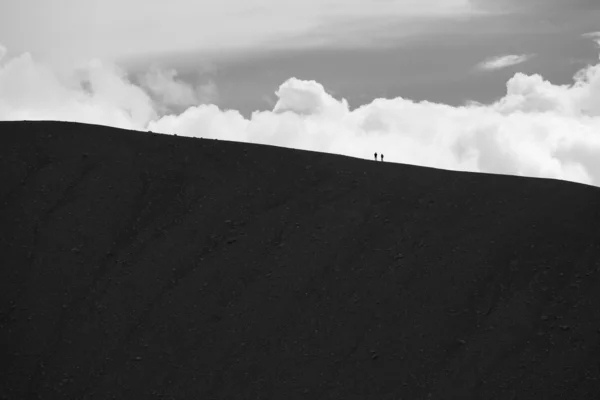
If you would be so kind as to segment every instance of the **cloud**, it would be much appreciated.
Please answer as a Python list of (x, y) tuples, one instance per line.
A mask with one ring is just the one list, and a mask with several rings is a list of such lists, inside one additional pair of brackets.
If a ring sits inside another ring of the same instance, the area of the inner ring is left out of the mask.
[[(577, 74), (573, 85), (554, 85), (537, 75), (516, 74), (507, 84), (507, 93), (501, 100), (489, 105), (475, 104), (459, 107), (427, 102), (414, 102), (406, 98), (379, 99), (350, 111), (345, 100), (335, 100), (316, 82), (291, 79), (282, 84), (277, 93), (279, 99), (273, 111), (256, 112), (247, 121), (238, 112), (227, 111), (227, 117), (214, 106), (191, 107), (181, 116), (169, 116), (150, 123), (150, 129), (161, 132), (269, 144), (369, 158), (374, 151), (384, 152), (387, 160), (450, 169), (564, 179), (583, 183), (600, 184), (600, 140), (596, 133), (600, 127), (600, 66), (591, 66)], [(579, 147), (597, 150), (597, 166), (592, 169), (593, 158), (579, 158), (575, 156)]]
[(176, 52), (206, 51), (235, 54), (250, 49), (262, 51), (268, 47), (290, 49), (287, 38), (298, 38), (297, 42), (320, 26), (332, 26), (334, 22), (351, 21), (364, 18), (374, 19), (394, 17), (401, 22), (416, 16), (430, 16), (443, 17), (469, 11), (467, 0), (398, 0), (375, 5), (369, 0), (305, 0), (298, 2), (275, 0), (221, 0), (217, 3), (204, 1), (182, 0), (149, 3), (144, 0), (112, 0), (94, 1), (92, 10), (86, 2), (27, 0), (31, 6), (16, 7), (9, 1), (0, 2), (0, 36), (6, 45), (14, 51), (29, 51), (36, 56), (52, 60), (83, 56), (88, 57), (115, 58)]
[(551, 12), (578, 11), (584, 12), (598, 9), (596, 0), (530, 0), (526, 1), (514, 0), (468, 0), (472, 7), (501, 12), (501, 11), (516, 12), (521, 12), (534, 13), (538, 14)]
[(140, 78), (138, 84), (133, 83), (124, 71), (113, 64), (95, 60), (78, 65), (66, 72), (59, 72), (42, 63), (35, 61), (30, 54), (26, 53), (5, 61), (0, 60), (0, 119), (34, 120), (49, 119), (74, 121), (108, 125), (129, 129), (144, 129), (150, 121), (170, 112), (182, 111), (191, 106), (218, 101), (218, 91), (213, 82), (195, 85), (191, 85), (178, 79), (176, 71), (153, 67)]
[(218, 93), (216, 85), (212, 82), (208, 82), (200, 85), (193, 86), (177, 78), (177, 71), (173, 69), (166, 70), (153, 66), (140, 79), (140, 86), (146, 90), (154, 100), (156, 106), (161, 113), (172, 112), (181, 112), (190, 106), (208, 103), (216, 103), (218, 99)]
[(582, 37), (594, 40), (599, 48), (600, 48), (600, 32), (589, 32), (591, 33), (586, 33), (582, 35)]
[(333, 113), (335, 109), (340, 113), (347, 112), (348, 108), (347, 101), (343, 99), (339, 102), (326, 92), (324, 88), (321, 84), (314, 81), (303, 81), (295, 78), (291, 78), (281, 85), (279, 89), (275, 93), (279, 99), (275, 105), (273, 111), (275, 113), (281, 113), (289, 111), (299, 115), (312, 115), (326, 113), (324, 112)]
[(0, 42), (0, 61), (2, 61), (2, 60), (6, 54), (7, 52), (6, 46), (5, 48)]
[(248, 119), (235, 110), (224, 110), (213, 104), (192, 104), (181, 112), (162, 113), (161, 109), (174, 104), (184, 105), (198, 99), (197, 86), (188, 85), (172, 71), (149, 71), (153, 84), (134, 84), (117, 67), (97, 61), (82, 65), (69, 73), (58, 73), (35, 61), (26, 54), (0, 63), (0, 119), (54, 119), (87, 122), (180, 135), (258, 143), (341, 154), (370, 159), (374, 152), (384, 153), (386, 161), (428, 166), (447, 169), (553, 178), (600, 185), (600, 64), (587, 66), (577, 73), (570, 85), (556, 85), (540, 76), (517, 73), (507, 82), (505, 96), (491, 104), (472, 103), (458, 107), (425, 101), (417, 102), (402, 97), (377, 99), (353, 110), (344, 99), (337, 99), (318, 82), (291, 78), (281, 84), (275, 92), (276, 99), (271, 110), (254, 112)]
[(33, 120), (50, 119), (85, 122), (108, 125), (131, 129), (140, 128), (150, 120), (157, 117), (150, 98), (143, 90), (127, 81), (123, 72), (114, 66), (105, 64), (97, 60), (76, 67), (68, 74), (58, 73), (45, 65), (34, 61), (30, 54), (26, 53), (15, 58), (0, 63), (0, 120)]
[(600, 31), (598, 32), (591, 32), (582, 34), (583, 37), (588, 38), (600, 38)]
[(483, 70), (496, 70), (505, 68), (517, 65), (525, 62), (531, 59), (535, 55), (505, 55), (491, 58), (484, 61), (478, 64), (477, 68)]

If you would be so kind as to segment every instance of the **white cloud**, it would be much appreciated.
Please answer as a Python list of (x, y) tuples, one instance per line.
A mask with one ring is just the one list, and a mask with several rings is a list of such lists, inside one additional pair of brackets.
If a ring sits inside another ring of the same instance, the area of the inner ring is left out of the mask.
[(212, 82), (208, 82), (200, 85), (193, 86), (177, 78), (177, 71), (173, 69), (166, 70), (153, 66), (148, 72), (141, 77), (140, 82), (141, 86), (149, 93), (154, 100), (157, 107), (161, 113), (172, 111), (181, 111), (190, 106), (209, 103), (216, 103), (218, 99), (218, 93), (216, 85)]
[(600, 64), (586, 67), (576, 74), (572, 85), (556, 85), (537, 75), (515, 74), (507, 83), (506, 95), (493, 104), (472, 103), (460, 107), (428, 102), (416, 102), (406, 98), (378, 99), (352, 110), (344, 99), (334, 98), (320, 83), (292, 78), (283, 83), (276, 92), (277, 99), (271, 111), (254, 112), (248, 119), (235, 110), (222, 110), (214, 104), (194, 104), (182, 112), (162, 116), (160, 109), (169, 105), (157, 104), (156, 97), (170, 104), (188, 104), (199, 97), (193, 86), (187, 87), (172, 71), (155, 74), (154, 90), (134, 85), (116, 67), (98, 62), (85, 64), (70, 74), (54, 72), (25, 55), (0, 63), (0, 119), (52, 119), (80, 121), (181, 135), (259, 143), (341, 154), (371, 159), (374, 152), (384, 153), (386, 161), (407, 163), (448, 169), (555, 178), (600, 185)]
[(322, 85), (314, 81), (303, 81), (295, 78), (291, 78), (281, 85), (279, 89), (275, 93), (279, 99), (275, 105), (273, 111), (275, 113), (280, 113), (290, 111), (299, 115), (309, 115), (322, 114), (326, 112), (331, 114), (336, 110), (338, 115), (348, 111), (348, 105), (345, 99), (340, 102), (327, 93)]
[(481, 62), (477, 67), (478, 69), (487, 70), (496, 70), (505, 68), (517, 65), (525, 62), (531, 59), (534, 55), (506, 55), (502, 56), (494, 57)]
[(157, 117), (149, 97), (142, 89), (128, 82), (121, 70), (96, 60), (77, 67), (69, 74), (61, 74), (40, 63), (36, 63), (30, 55), (26, 53), (18, 57), (0, 63), (0, 119), (31, 120), (52, 119), (96, 123), (132, 129), (141, 128), (150, 120)]

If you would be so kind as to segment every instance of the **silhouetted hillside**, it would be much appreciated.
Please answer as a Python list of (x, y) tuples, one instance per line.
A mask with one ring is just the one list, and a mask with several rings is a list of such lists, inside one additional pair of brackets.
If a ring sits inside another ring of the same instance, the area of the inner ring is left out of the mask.
[(598, 399), (600, 391), (600, 191), (594, 187), (558, 181), (454, 172), (257, 145), (150, 134), (81, 124), (50, 122), (0, 122), (0, 399), (172, 399)]

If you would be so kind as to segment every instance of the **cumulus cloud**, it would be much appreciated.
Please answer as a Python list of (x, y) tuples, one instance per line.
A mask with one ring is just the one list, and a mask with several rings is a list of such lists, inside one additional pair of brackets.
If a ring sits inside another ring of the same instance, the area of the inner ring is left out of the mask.
[[(505, 96), (491, 104), (470, 103), (459, 107), (423, 101), (417, 102), (405, 98), (377, 99), (353, 110), (345, 100), (334, 97), (318, 82), (292, 78), (280, 84), (271, 110), (254, 112), (248, 119), (236, 110), (223, 110), (214, 104), (192, 103), (200, 100), (196, 87), (185, 84), (175, 73), (150, 71), (153, 84), (133, 84), (118, 68), (97, 61), (81, 66), (70, 74), (58, 74), (37, 63), (28, 54), (0, 63), (0, 119), (52, 119), (88, 122), (180, 135), (258, 143), (341, 154), (371, 159), (373, 152), (384, 153), (386, 161), (406, 163), (447, 169), (554, 178), (600, 185), (600, 64), (588, 66), (577, 73), (570, 85), (556, 85), (540, 76), (517, 73), (507, 82)], [(186, 105), (185, 111), (163, 114), (156, 99), (169, 104)]]
[(206, 83), (193, 86), (185, 82), (178, 78), (176, 69), (161, 69), (156, 66), (154, 66), (140, 78), (140, 84), (151, 96), (160, 112), (164, 113), (169, 112), (180, 112), (184, 110), (188, 107), (200, 104), (213, 103), (217, 102), (218, 97), (218, 93), (216, 85), (210, 81)]
[(68, 74), (57, 73), (45, 65), (34, 61), (30, 54), (27, 53), (0, 63), (0, 120), (37, 120), (48, 119), (94, 123), (114, 126), (131, 129), (139, 128), (157, 116), (150, 99), (143, 90), (127, 81), (123, 72), (115, 67), (96, 60), (77, 67)]
[(278, 113), (289, 111), (299, 115), (309, 115), (322, 114), (326, 112), (330, 114), (335, 112), (338, 116), (348, 111), (348, 102), (344, 99), (338, 101), (326, 92), (323, 86), (315, 81), (303, 81), (295, 78), (291, 78), (281, 85), (279, 89), (275, 93), (279, 99), (274, 107), (273, 112)]
[(534, 55), (507, 55), (495, 57), (486, 60), (478, 64), (477, 68), (483, 70), (496, 70), (506, 68), (520, 64), (525, 62), (531, 59)]

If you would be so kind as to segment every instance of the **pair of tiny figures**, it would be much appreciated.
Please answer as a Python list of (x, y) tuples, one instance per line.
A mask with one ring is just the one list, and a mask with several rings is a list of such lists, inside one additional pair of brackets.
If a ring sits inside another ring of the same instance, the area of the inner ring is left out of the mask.
[[(374, 153), (374, 158), (376, 162), (377, 160), (377, 153)], [(381, 161), (384, 161), (384, 156), (383, 154), (379, 155), (381, 156)]]

